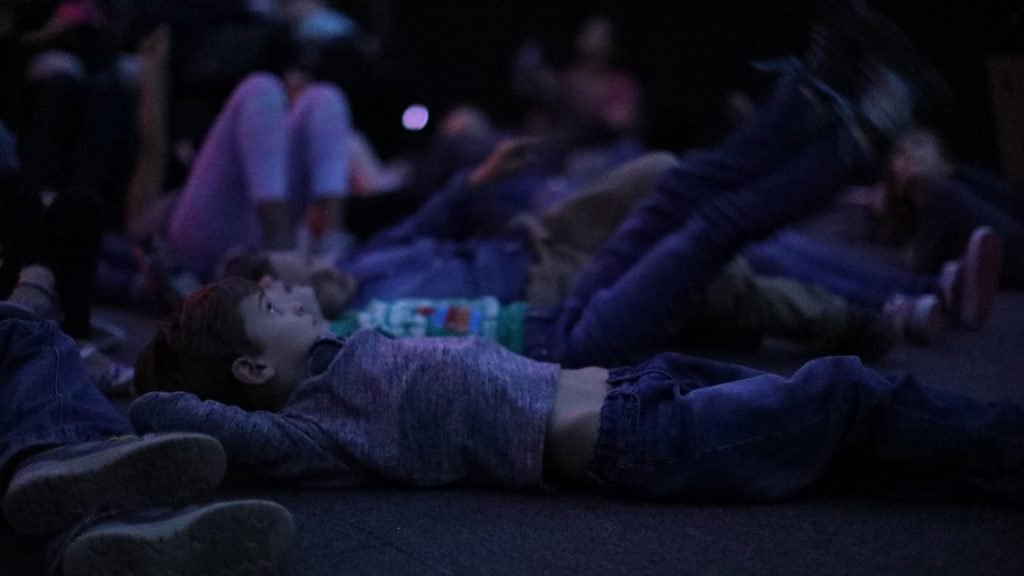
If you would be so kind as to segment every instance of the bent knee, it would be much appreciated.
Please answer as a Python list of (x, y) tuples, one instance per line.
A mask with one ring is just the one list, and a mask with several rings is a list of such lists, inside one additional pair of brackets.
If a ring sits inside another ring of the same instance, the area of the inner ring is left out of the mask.
[(275, 75), (265, 72), (256, 72), (250, 74), (237, 85), (232, 96), (233, 100), (253, 101), (285, 107), (287, 102), (287, 92), (283, 81)]
[(296, 100), (294, 105), (298, 114), (309, 113), (326, 113), (348, 116), (348, 102), (342, 90), (333, 84), (322, 82), (318, 82), (305, 87)]

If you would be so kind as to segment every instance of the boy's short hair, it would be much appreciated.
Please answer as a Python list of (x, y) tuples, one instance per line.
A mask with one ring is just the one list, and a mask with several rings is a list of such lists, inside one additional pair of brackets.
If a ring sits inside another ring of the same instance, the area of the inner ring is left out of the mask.
[(140, 394), (152, 391), (182, 391), (192, 393), (202, 399), (209, 399), (246, 408), (252, 408), (250, 399), (243, 385), (234, 378), (231, 365), (238, 357), (261, 352), (248, 336), (239, 307), (242, 301), (261, 290), (254, 281), (238, 277), (229, 277), (193, 292), (187, 297), (178, 313), (161, 327), (140, 354), (135, 365), (135, 391)]

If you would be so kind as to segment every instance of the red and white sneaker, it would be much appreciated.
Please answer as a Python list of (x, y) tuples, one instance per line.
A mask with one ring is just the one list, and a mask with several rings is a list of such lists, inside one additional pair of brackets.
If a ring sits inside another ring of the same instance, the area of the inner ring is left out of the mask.
[(980, 226), (973, 231), (961, 259), (949, 262), (944, 265), (939, 281), (943, 303), (948, 313), (952, 315), (959, 326), (969, 330), (979, 330), (988, 319), (998, 289), (1002, 263), (1002, 242), (993, 229), (987, 226)]

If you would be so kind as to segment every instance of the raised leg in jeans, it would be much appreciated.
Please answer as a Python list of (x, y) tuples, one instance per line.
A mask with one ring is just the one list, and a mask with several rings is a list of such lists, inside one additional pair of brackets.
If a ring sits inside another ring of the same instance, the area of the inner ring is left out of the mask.
[[(578, 287), (564, 305), (557, 330), (564, 337), (562, 354), (568, 364), (609, 364), (629, 362), (671, 346), (678, 338), (710, 282), (743, 246), (825, 206), (837, 189), (854, 175), (855, 165), (839, 153), (843, 132), (835, 124), (814, 137), (799, 153), (766, 176), (737, 188), (729, 188), (707, 178), (694, 162), (687, 162), (662, 181), (651, 200), (683, 222), (648, 247), (632, 243), (629, 234), (616, 233), (603, 250), (632, 263), (617, 277), (598, 269), (593, 276), (605, 278), (604, 285)], [(643, 228), (650, 212), (635, 211), (619, 231)], [(606, 262), (595, 258), (584, 275)]]
[[(635, 262), (636, 254), (645, 252), (670, 232), (680, 227), (690, 215), (677, 205), (706, 197), (725, 189), (734, 189), (773, 170), (805, 145), (808, 139), (821, 130), (825, 114), (809, 113), (812, 104), (803, 93), (799, 82), (794, 76), (781, 79), (775, 93), (752, 120), (741, 127), (716, 148), (687, 159), (660, 179), (653, 193), (638, 203), (627, 220), (615, 233), (615, 240), (606, 245), (576, 282), (573, 297), (582, 302), (587, 301), (592, 293), (610, 284)], [(700, 180), (701, 186), (680, 187), (678, 182)]]

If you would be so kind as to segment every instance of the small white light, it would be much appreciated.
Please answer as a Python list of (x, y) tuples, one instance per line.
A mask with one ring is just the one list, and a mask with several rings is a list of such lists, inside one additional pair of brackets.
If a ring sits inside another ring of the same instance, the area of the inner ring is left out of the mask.
[(424, 129), (428, 123), (429, 119), (429, 111), (425, 106), (418, 104), (414, 104), (407, 107), (402, 116), (402, 124), (405, 129), (411, 131), (419, 131)]

